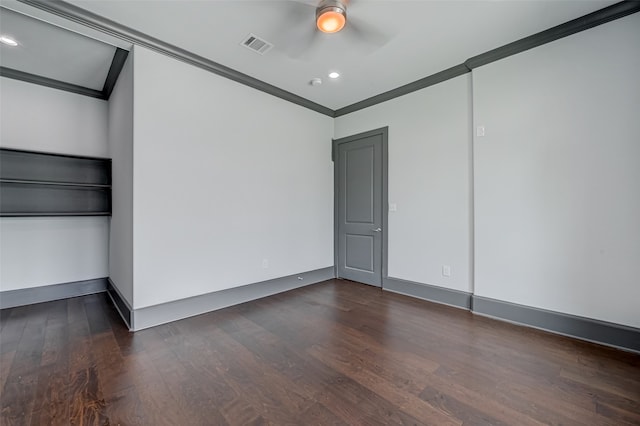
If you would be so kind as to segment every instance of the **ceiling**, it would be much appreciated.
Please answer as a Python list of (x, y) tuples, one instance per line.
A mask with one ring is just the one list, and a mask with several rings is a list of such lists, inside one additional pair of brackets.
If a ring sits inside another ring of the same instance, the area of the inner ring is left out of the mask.
[(6, 9), (2, 9), (0, 15), (0, 30), (3, 35), (8, 35), (20, 43), (17, 47), (11, 47), (0, 43), (0, 66), (100, 91), (104, 85), (115, 53), (116, 47), (22, 14)]
[[(303, 49), (314, 28), (314, 1), (182, 0), (70, 0), (72, 4), (158, 39), (191, 52), (332, 109), (338, 109), (420, 79), (459, 64), (471, 57), (603, 8), (617, 2), (594, 0), (571, 1), (481, 0), (464, 1), (350, 0), (347, 27), (352, 23), (376, 33), (373, 42), (364, 41), (348, 31), (332, 34), (320, 34), (309, 49)], [(48, 66), (41, 72), (60, 73), (57, 78), (66, 81), (72, 79), (78, 84), (88, 84), (91, 79), (99, 80), (99, 73), (88, 64), (83, 76), (79, 65), (74, 71)], [(250, 32), (274, 44), (274, 48), (262, 56), (242, 46), (241, 42)], [(25, 40), (46, 38), (49, 44), (66, 44), (63, 31), (44, 34), (45, 30), (24, 26)], [(87, 56), (97, 56), (98, 47), (87, 46), (79, 47)], [(324, 81), (320, 86), (310, 86), (309, 81), (317, 76)], [(326, 76), (331, 71), (339, 71), (341, 77), (333, 81)], [(56, 49), (50, 46), (38, 54), (45, 56)], [(3, 8), (2, 29), (4, 34), (5, 12)], [(66, 25), (59, 18), (55, 17), (57, 25)], [(5, 61), (3, 47), (2, 66), (10, 66)], [(100, 61), (89, 60), (96, 66)]]

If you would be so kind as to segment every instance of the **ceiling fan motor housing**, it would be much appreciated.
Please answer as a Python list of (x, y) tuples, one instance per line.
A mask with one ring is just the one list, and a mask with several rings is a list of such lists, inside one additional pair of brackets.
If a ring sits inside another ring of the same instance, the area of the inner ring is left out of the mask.
[(346, 4), (340, 1), (334, 0), (322, 0), (316, 9), (316, 19), (325, 12), (330, 11), (343, 14), (346, 19)]

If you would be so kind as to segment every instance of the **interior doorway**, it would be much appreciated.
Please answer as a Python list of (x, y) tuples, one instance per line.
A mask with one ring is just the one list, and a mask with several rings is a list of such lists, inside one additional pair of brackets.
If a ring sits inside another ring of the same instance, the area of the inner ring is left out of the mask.
[(388, 128), (386, 127), (351, 136), (333, 140), (335, 200), (334, 235), (336, 274), (337, 278), (343, 278), (375, 286), (382, 287), (387, 267), (387, 212), (388, 208), (387, 189), (387, 180)]

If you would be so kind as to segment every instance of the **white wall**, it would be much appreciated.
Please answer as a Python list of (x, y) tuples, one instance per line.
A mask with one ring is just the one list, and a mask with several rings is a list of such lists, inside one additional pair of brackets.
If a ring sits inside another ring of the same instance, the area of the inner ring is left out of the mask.
[(133, 52), (130, 52), (109, 100), (108, 134), (109, 146), (109, 152), (112, 159), (112, 213), (110, 231), (109, 258), (109, 277), (130, 306), (133, 306), (133, 80)]
[(473, 71), (474, 124), (486, 126), (486, 136), (475, 140), (475, 287), (476, 295), (633, 326), (640, 327), (640, 123), (640, 43), (640, 13), (629, 16), (477, 69)]
[[(389, 212), (388, 247), (388, 276), (463, 291), (471, 291), (470, 260), (470, 204), (471, 142), (470, 77), (466, 75), (335, 119), (335, 137), (340, 138), (389, 125), (389, 175), (388, 180), (389, 202), (397, 204), (397, 211)], [(442, 277), (442, 265), (450, 265), (451, 277)]]
[[(136, 48), (134, 68), (134, 309), (333, 265), (333, 193), (331, 151), (332, 119), (170, 58), (142, 48)], [(262, 259), (269, 259), (269, 268), (262, 268)]]
[[(109, 219), (104, 217), (64, 218), (0, 218), (0, 291), (10, 290), (107, 277)], [(105, 101), (6, 78), (0, 78), (0, 147), (80, 155), (107, 157), (107, 105)]]
[(107, 101), (7, 78), (0, 77), (0, 117), (2, 125), (0, 129), (0, 147), (76, 155), (82, 155), (100, 157), (108, 157), (107, 131)]
[(81, 217), (77, 218), (49, 217), (47, 218), (0, 218), (0, 291), (12, 290), (107, 277), (109, 223), (106, 217)]

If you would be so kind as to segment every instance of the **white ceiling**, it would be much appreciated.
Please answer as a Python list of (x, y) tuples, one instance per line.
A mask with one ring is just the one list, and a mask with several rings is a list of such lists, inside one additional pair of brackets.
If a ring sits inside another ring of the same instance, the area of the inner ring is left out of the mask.
[(2, 8), (0, 12), (0, 30), (3, 35), (9, 35), (19, 42), (18, 47), (11, 47), (0, 43), (0, 65), (21, 71), (97, 90), (102, 90), (115, 52), (116, 48), (104, 43), (10, 10)]
[[(352, 0), (348, 10), (348, 22), (375, 29), (388, 42), (381, 46), (359, 41), (346, 32), (331, 35), (321, 34), (311, 48), (300, 56), (292, 57), (291, 46), (303, 45), (314, 29), (314, 1), (182, 0), (70, 0), (77, 6), (291, 92), (332, 109), (338, 109), (422, 78), (461, 63), (471, 57), (605, 7), (617, 1), (586, 0), (578, 1), (473, 0), (469, 1), (401, 0)], [(275, 44), (275, 48), (262, 56), (243, 47), (239, 44), (251, 32)], [(314, 88), (308, 82), (315, 77), (321, 77), (325, 83)], [(327, 73), (334, 70), (341, 73), (339, 80), (329, 80)]]

